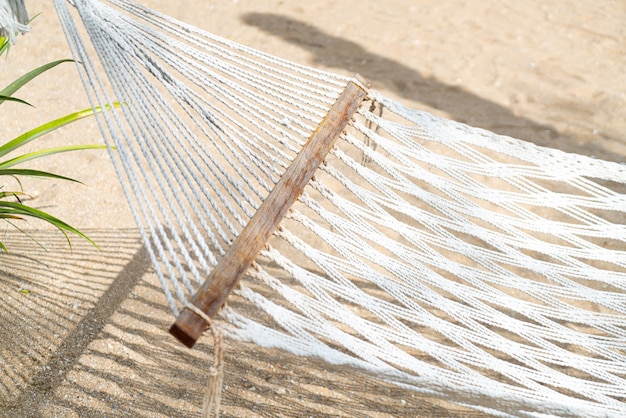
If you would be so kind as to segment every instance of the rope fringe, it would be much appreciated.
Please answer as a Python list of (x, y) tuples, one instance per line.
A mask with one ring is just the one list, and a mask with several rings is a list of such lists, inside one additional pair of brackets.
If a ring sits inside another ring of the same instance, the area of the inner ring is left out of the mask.
[(214, 322), (211, 326), (211, 330), (214, 341), (214, 357), (213, 362), (210, 368), (202, 408), (202, 418), (219, 418), (220, 414), (221, 397), (223, 388), (224, 367), (223, 360), (223, 335), (220, 325), (219, 327)]
[(202, 418), (219, 418), (220, 414), (221, 394), (222, 396), (224, 367), (223, 360), (223, 350), (224, 342), (223, 333), (221, 327), (216, 321), (212, 319), (194, 305), (189, 303), (185, 307), (204, 319), (209, 324), (209, 328), (211, 332), (214, 343), (214, 347), (213, 360), (209, 368), (209, 372), (205, 390), (201, 414)]

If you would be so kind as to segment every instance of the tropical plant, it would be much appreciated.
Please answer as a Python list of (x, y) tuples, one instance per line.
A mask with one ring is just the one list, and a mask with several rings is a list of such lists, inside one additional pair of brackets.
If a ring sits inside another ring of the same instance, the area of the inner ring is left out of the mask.
[[(20, 178), (27, 177), (57, 179), (74, 182), (78, 181), (71, 178), (45, 171), (26, 168), (21, 168), (22, 164), (32, 160), (57, 154), (73, 151), (90, 149), (105, 148), (105, 145), (87, 145), (65, 146), (34, 151), (12, 157), (8, 155), (19, 149), (28, 143), (50, 132), (68, 124), (94, 114), (94, 109), (89, 108), (61, 117), (30, 130), (5, 143), (0, 146), (0, 218), (20, 231), (26, 233), (15, 223), (29, 218), (35, 218), (45, 221), (59, 229), (65, 236), (71, 248), (70, 234), (74, 234), (83, 238), (92, 244), (97, 245), (82, 232), (61, 220), (45, 212), (25, 204), (20, 197), (28, 194), (23, 190)], [(37, 76), (62, 63), (73, 60), (58, 60), (39, 67), (25, 74), (14, 81), (0, 91), (0, 104), (9, 101), (30, 106), (26, 101), (13, 96), (15, 92)], [(5, 184), (1, 179), (14, 178), (18, 185), (17, 190), (5, 190)], [(8, 39), (0, 37), (0, 56), (8, 50)], [(4, 243), (0, 241), (0, 250), (9, 252)], [(99, 107), (95, 112), (100, 112)]]

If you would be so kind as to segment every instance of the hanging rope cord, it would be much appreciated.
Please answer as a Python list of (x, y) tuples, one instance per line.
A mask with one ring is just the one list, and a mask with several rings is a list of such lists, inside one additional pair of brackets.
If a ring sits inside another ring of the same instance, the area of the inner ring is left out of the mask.
[[(144, 48), (155, 47), (166, 64), (179, 66), (181, 58), (170, 53), (146, 34), (155, 34), (151, 27), (143, 26), (96, 4), (84, 3), (81, 17), (85, 23), (93, 27), (91, 35), (115, 92), (115, 97), (132, 105), (125, 108), (125, 120), (131, 127), (106, 115), (104, 121), (111, 136), (111, 143), (119, 149), (120, 165), (117, 173), (124, 172), (132, 189), (125, 193), (134, 206), (133, 213), (142, 215), (138, 221), (155, 241), (155, 247), (161, 250), (160, 259), (171, 259), (174, 266), (165, 263), (168, 277), (177, 277), (176, 271), (185, 271), (177, 261), (179, 256), (173, 248), (167, 248), (169, 239), (158, 218), (163, 215), (170, 232), (176, 229), (173, 223), (182, 226), (187, 243), (204, 242), (204, 233), (220, 254), (225, 251), (219, 242), (228, 242), (246, 222), (243, 216), (250, 217), (263, 193), (249, 178), (253, 176), (267, 191), (270, 187), (251, 166), (250, 161), (265, 169), (261, 174), (275, 182), (277, 168), (286, 166), (284, 152), (266, 156), (266, 161), (259, 159), (260, 143), (267, 142), (257, 135), (252, 143), (243, 143), (249, 137), (239, 137), (239, 132), (247, 129), (240, 124), (227, 130), (223, 120), (218, 128), (213, 122), (215, 116), (208, 113), (212, 110), (218, 111), (209, 102), (176, 81), (163, 65), (158, 66), (153, 57), (140, 55)], [(213, 141), (210, 150), (184, 125), (163, 96), (146, 76), (140, 65), (145, 66), (151, 74), (168, 87), (173, 97), (186, 112), (195, 111), (187, 114), (204, 135)], [(204, 92), (216, 98), (231, 111), (239, 111), (230, 104), (238, 98), (218, 86), (220, 82), (232, 83), (213, 71), (213, 67), (208, 66), (203, 75), (198, 71), (194, 72), (195, 81), (204, 81)], [(78, 60), (84, 63), (83, 68), (91, 67), (87, 80), (98, 77), (82, 42), (75, 29), (68, 35), (74, 44)], [(179, 199), (189, 197), (188, 201), (203, 228), (192, 232), (186, 228), (194, 228), (194, 223), (185, 221), (190, 218), (189, 210)], [(318, 120), (324, 115), (319, 105), (315, 116), (296, 114), (293, 120), (310, 131), (315, 127), (302, 124), (303, 119)], [(94, 103), (112, 103), (101, 84), (98, 91), (92, 91)], [(204, 244), (204, 252), (194, 249), (194, 256), (200, 261), (208, 258), (215, 265), (215, 258)], [(282, 142), (292, 154), (300, 143), (290, 134)], [(175, 238), (188, 266), (194, 265), (181, 239)], [(211, 151), (216, 151), (227, 160), (225, 165), (214, 164)], [(184, 290), (174, 281), (175, 290), (179, 299), (185, 301)], [(196, 39), (200, 46), (224, 49), (219, 46)], [(268, 118), (268, 113), (256, 108), (256, 118)], [(171, 28), (172, 24), (152, 20), (153, 24)], [(130, 9), (151, 17), (147, 9)], [(192, 291), (193, 287), (183, 273), (187, 290)], [(129, 138), (142, 138), (141, 148)], [(204, 170), (190, 171), (190, 162)], [(238, 178), (233, 178), (226, 166), (236, 171)], [(155, 194), (164, 186), (168, 187), (168, 193)], [(225, 149), (242, 151), (231, 156)], [(332, 103), (332, 95), (327, 92), (326, 103)], [(175, 303), (169, 298), (173, 311), (178, 312)], [(204, 201), (209, 201), (210, 206), (198, 207)], [(146, 164), (150, 170), (143, 171), (140, 164)], [(216, 228), (219, 239), (215, 235), (209, 224)], [(143, 180), (147, 187), (138, 187)], [(186, 66), (180, 71), (191, 72)], [(268, 168), (275, 173), (269, 177)], [(211, 268), (203, 265), (205, 273)], [(131, 131), (126, 137), (124, 128)], [(305, 137), (300, 129), (298, 137)], [(65, 8), (64, 17), (70, 18)], [(275, 124), (282, 123), (273, 117)], [(167, 202), (166, 208), (159, 202)], [(66, 8), (63, 2), (58, 7)], [(224, 232), (222, 224), (229, 230)], [(234, 207), (242, 211), (242, 216)], [(207, 83), (212, 89), (205, 88)]]
[[(412, 110), (372, 90), (361, 108), (249, 273), (236, 295), (272, 319), (268, 323), (231, 305), (221, 312), (226, 336), (354, 366), (402, 386), (503, 416), (563, 415), (620, 416), (626, 397), (626, 195), (626, 171), (620, 165), (539, 147)], [(122, 102), (121, 112), (103, 112), (97, 120), (108, 144), (117, 147), (110, 155), (173, 313), (177, 314), (253, 215), (350, 79), (278, 59), (209, 34), (129, 1), (73, 1), (99, 60), (93, 61), (65, 1), (55, 0), (56, 6), (93, 107)]]

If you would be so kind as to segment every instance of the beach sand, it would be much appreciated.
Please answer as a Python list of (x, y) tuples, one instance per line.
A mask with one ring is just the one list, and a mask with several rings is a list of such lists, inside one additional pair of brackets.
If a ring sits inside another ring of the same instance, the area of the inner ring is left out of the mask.
[[(622, 162), (626, 153), (626, 6), (622, 1), (566, 0), (558, 2), (524, 1), (438, 2), (415, 0), (366, 0), (289, 2), (276, 0), (184, 1), (149, 0), (143, 4), (237, 42), (289, 60), (347, 75), (358, 73), (371, 81), (374, 88), (412, 107), (544, 146)], [(3, 224), (0, 236), (11, 252), (0, 257), (0, 417), (199, 417), (212, 349), (210, 338), (203, 338), (193, 351), (182, 346), (166, 332), (174, 318), (168, 308), (106, 152), (95, 150), (41, 160), (32, 166), (78, 179), (84, 184), (55, 181), (23, 181), (32, 205), (50, 212), (87, 233), (99, 246), (99, 250), (74, 237), (71, 250), (61, 233), (33, 220), (23, 225), (31, 238)], [(222, 417), (414, 417), (483, 416), (468, 409), (389, 385), (351, 370), (277, 351), (226, 341)], [(2, 105), (2, 141), (47, 121), (89, 106), (73, 63), (65, 63), (36, 79), (16, 95), (34, 105), (32, 109), (9, 102)], [(0, 64), (2, 86), (29, 70), (53, 60), (71, 57), (51, 1), (27, 1), (30, 14), (41, 13), (32, 24), (32, 32), (24, 36)], [(88, 119), (55, 132), (38, 145), (101, 143), (95, 121)]]

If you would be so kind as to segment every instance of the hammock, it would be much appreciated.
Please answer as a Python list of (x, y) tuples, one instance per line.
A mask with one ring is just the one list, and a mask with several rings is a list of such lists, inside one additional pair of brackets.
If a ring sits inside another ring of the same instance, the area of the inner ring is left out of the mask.
[[(179, 318), (171, 331), (190, 346), (209, 322), (219, 318), (225, 336), (353, 367), (395, 384), (500, 416), (618, 416), (626, 412), (626, 169), (618, 164), (544, 148), (412, 110), (368, 87), (362, 79), (345, 77), (279, 59), (197, 29), (128, 0), (72, 0), (73, 10), (62, 0), (54, 1), (92, 106), (124, 103), (119, 112), (103, 112), (97, 119), (107, 143), (118, 148), (110, 155), (172, 311)], [(260, 225), (258, 213), (273, 217), (256, 240), (250, 225)], [(283, 190), (306, 166), (311, 177), (299, 177), (303, 189)], [(309, 146), (322, 143), (326, 146), (309, 155)], [(195, 331), (182, 328), (195, 321)]]

